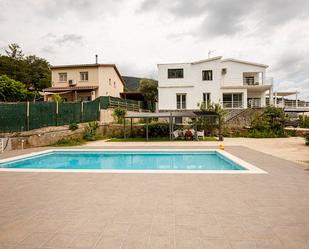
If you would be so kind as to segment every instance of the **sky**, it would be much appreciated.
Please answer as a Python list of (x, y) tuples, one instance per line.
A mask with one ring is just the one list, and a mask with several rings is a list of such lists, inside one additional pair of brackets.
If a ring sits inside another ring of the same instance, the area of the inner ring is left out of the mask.
[(0, 0), (0, 53), (4, 54), (4, 48), (11, 43), (18, 43), (22, 48), (25, 54), (35, 54), (48, 60), (52, 65), (67, 64), (94, 63), (96, 53), (99, 57), (99, 63), (115, 63), (119, 69), (122, 75), (157, 78), (157, 64), (169, 62), (190, 62), (208, 58), (208, 51), (213, 51), (211, 55), (252, 61), (269, 65), (267, 77), (274, 77), (274, 89), (281, 91), (299, 91), (301, 98), (309, 100), (309, 0), (258, 0), (254, 1), (242, 0), (176, 0), (172, 1), (160, 0), (41, 0)]

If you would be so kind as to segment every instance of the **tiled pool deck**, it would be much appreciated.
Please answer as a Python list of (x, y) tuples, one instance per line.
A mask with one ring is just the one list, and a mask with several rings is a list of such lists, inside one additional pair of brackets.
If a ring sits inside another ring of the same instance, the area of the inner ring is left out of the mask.
[(32, 173), (0, 172), (0, 248), (39, 248), (62, 249), (67, 248), (124, 249), (170, 249), (201, 249), (249, 249), (253, 248), (266, 249), (309, 249), (309, 173), (300, 165), (240, 146), (226, 147), (227, 151), (268, 172), (270, 174), (254, 175), (238, 175), (138, 174)]

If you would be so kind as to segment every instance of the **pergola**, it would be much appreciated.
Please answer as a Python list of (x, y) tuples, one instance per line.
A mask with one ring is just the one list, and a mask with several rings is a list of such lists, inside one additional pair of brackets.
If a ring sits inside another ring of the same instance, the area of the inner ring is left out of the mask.
[[(134, 114), (126, 115), (124, 119), (124, 124), (123, 128), (124, 134), (124, 138), (126, 138), (126, 119), (130, 119), (130, 133), (132, 136), (133, 130), (133, 119), (136, 118), (142, 118), (146, 120), (146, 140), (148, 141), (149, 136), (148, 135), (148, 131), (149, 119), (156, 118), (165, 118), (169, 120), (169, 140), (173, 140), (173, 133), (174, 125), (173, 127), (174, 122), (174, 118), (179, 117), (187, 117), (193, 119), (191, 120), (196, 120), (200, 117), (219, 117), (218, 113), (214, 112), (207, 111), (203, 112), (199, 111), (181, 111), (179, 112), (167, 112), (145, 113), (138, 113)], [(194, 122), (194, 126), (195, 133), (194, 135), (196, 140), (198, 140), (197, 133), (197, 122)], [(220, 118), (218, 122), (221, 122)]]

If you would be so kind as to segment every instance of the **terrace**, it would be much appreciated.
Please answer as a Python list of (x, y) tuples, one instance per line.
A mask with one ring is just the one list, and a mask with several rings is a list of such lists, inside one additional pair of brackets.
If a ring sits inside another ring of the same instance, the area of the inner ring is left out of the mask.
[[(212, 174), (100, 174), (78, 173), (33, 173), (1, 172), (0, 177), (1, 202), (0, 207), (0, 245), (4, 248), (91, 248), (96, 249), (111, 248), (222, 248), (232, 249), (237, 248), (269, 248), (304, 249), (309, 247), (309, 203), (308, 174), (299, 164), (245, 147), (230, 144), (226, 146), (226, 150), (236, 156), (268, 172), (267, 174), (234, 175)], [(82, 148), (103, 148), (133, 148), (137, 149), (150, 148), (185, 148), (196, 149), (218, 147), (215, 142), (212, 147), (206, 142), (172, 143), (161, 144), (145, 143), (140, 145), (132, 144), (111, 146), (110, 143), (94, 142)], [(2, 155), (1, 158), (43, 149), (17, 151)]]

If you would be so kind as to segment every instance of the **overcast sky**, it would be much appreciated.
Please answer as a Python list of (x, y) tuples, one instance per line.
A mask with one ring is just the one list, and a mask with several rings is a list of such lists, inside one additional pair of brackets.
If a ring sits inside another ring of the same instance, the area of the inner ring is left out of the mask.
[(157, 78), (157, 63), (172, 62), (189, 62), (207, 58), (208, 50), (215, 50), (212, 55), (258, 62), (270, 65), (267, 76), (274, 77), (276, 90), (299, 90), (303, 98), (309, 99), (309, 0), (258, 0), (254, 1), (242, 0), (176, 0), (172, 1), (160, 0), (48, 0), (0, 0), (0, 54), (9, 43), (17, 42), (27, 55), (32, 53), (45, 58), (53, 65), (61, 64), (94, 63), (94, 54), (99, 54), (99, 63), (115, 63), (123, 75)]

